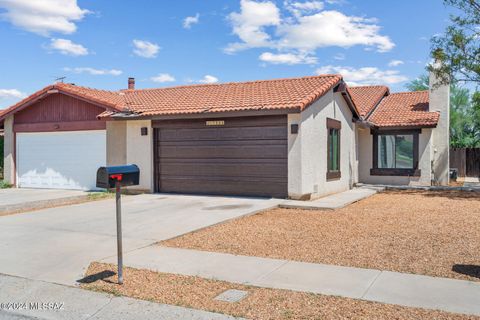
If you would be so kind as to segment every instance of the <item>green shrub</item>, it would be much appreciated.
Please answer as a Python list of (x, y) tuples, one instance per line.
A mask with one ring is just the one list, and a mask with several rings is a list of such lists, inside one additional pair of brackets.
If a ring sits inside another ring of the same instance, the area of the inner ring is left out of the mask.
[(11, 188), (12, 186), (13, 185), (3, 180), (0, 180), (0, 189)]

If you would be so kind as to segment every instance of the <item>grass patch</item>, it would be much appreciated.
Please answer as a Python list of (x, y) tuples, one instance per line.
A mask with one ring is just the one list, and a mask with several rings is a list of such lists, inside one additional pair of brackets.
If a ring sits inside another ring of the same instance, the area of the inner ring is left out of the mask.
[(113, 198), (115, 195), (115, 193), (111, 191), (103, 191), (101, 192), (90, 192), (87, 196), (88, 201), (92, 201), (101, 200), (109, 198)]
[(4, 180), (0, 180), (0, 189), (4, 189), (11, 188), (13, 185)]

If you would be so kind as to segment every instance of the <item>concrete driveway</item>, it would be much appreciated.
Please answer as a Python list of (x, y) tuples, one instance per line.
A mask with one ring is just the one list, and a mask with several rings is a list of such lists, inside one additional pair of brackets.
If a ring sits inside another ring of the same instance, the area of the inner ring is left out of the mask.
[(55, 204), (75, 199), (83, 198), (88, 196), (88, 192), (75, 190), (45, 189), (12, 188), (7, 189), (0, 189), (0, 213), (4, 212), (15, 211), (23, 209), (31, 209), (39, 207), (45, 207), (49, 204)]
[[(116, 255), (115, 203), (113, 199), (41, 210), (32, 212), (0, 217), (0, 273), (63, 284), (71, 285), (81, 278), (90, 262)], [(276, 206), (282, 200), (245, 198), (172, 195), (155, 194), (124, 197), (122, 202), (123, 212), (123, 221), (124, 251), (128, 252), (160, 241), (231, 219)]]

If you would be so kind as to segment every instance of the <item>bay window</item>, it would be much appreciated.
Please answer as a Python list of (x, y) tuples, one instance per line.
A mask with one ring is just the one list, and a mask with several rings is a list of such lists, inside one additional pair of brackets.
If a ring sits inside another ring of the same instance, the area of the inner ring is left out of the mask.
[(418, 144), (419, 130), (410, 130), (408, 131), (402, 130), (396, 131), (373, 131), (373, 167), (371, 170), (371, 175), (388, 175), (411, 176), (419, 175), (421, 173), (418, 169)]

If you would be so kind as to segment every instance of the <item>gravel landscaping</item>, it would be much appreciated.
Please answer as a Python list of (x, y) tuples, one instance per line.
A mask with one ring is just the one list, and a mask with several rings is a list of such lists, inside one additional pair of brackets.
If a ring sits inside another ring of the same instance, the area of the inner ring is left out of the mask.
[(167, 246), (254, 256), (386, 270), (476, 281), (480, 281), (480, 192), (440, 191), (389, 191), (380, 193), (342, 209), (331, 211), (317, 211), (290, 209), (275, 209), (205, 229), (160, 243)]
[[(222, 281), (210, 280), (197, 277), (168, 274), (130, 268), (124, 268), (124, 285), (116, 285), (116, 266), (107, 264), (92, 263), (86, 273), (93, 276), (86, 283), (82, 284), (82, 288), (162, 303), (199, 309), (253, 319), (391, 319), (480, 319), (479, 317), (461, 315), (437, 311), (414, 308), (410, 308), (358, 300), (283, 290), (268, 289), (234, 284)], [(213, 299), (228, 289), (246, 290), (249, 294), (241, 301), (233, 303), (220, 301)], [(111, 275), (95, 281), (97, 274)]]

